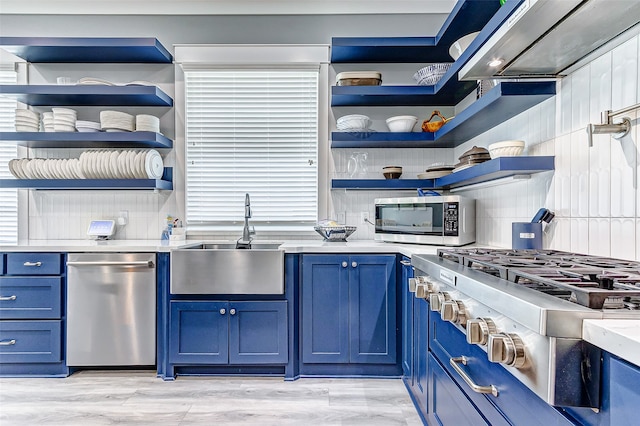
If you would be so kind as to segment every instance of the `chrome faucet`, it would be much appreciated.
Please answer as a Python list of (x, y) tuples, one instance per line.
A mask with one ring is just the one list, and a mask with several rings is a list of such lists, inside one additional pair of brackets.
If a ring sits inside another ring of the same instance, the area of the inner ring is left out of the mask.
[(236, 248), (241, 248), (250, 249), (252, 240), (251, 235), (252, 233), (250, 229), (248, 219), (252, 217), (250, 202), (250, 197), (248, 193), (246, 193), (245, 198), (245, 205), (244, 222), (243, 233), (242, 238), (238, 240), (236, 244)]

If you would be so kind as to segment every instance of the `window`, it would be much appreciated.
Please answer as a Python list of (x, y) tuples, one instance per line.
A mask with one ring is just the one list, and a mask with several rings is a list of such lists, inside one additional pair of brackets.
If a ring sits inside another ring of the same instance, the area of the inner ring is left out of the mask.
[(270, 228), (285, 229), (302, 225), (308, 226), (316, 222), (318, 215), (318, 108), (319, 66), (290, 68), (254, 66), (250, 68), (237, 67), (185, 69), (185, 122), (186, 218), (189, 225), (209, 225), (221, 230), (243, 221), (245, 192), (251, 194), (252, 224), (268, 224)]
[[(0, 187), (0, 244), (11, 244), (17, 242), (17, 189)], [(4, 97), (0, 97), (0, 131), (14, 131), (16, 101)], [(13, 177), (9, 171), (8, 162), (12, 159), (17, 157), (17, 147), (13, 144), (0, 144), (0, 179), (5, 179)], [(12, 65), (0, 65), (0, 84), (16, 84), (17, 75)]]

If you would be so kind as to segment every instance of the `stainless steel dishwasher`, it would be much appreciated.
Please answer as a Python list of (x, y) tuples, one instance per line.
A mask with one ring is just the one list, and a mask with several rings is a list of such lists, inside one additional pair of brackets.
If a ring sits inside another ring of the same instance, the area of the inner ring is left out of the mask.
[(68, 366), (144, 366), (155, 365), (156, 333), (156, 255), (152, 253), (83, 253), (81, 254), (69, 254), (67, 262), (67, 322), (66, 357)]

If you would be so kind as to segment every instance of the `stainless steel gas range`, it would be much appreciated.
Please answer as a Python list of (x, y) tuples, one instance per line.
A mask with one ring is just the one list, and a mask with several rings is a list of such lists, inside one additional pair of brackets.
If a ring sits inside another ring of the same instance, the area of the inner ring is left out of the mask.
[(510, 373), (550, 405), (599, 408), (600, 351), (582, 339), (582, 323), (583, 319), (622, 318), (640, 319), (640, 263), (622, 260), (547, 250), (500, 250), (465, 248), (439, 250), (437, 255), (415, 255), (411, 262), (417, 273), (413, 283), (418, 296), (428, 298), (431, 310), (439, 312), (443, 320), (451, 322), (465, 334), (468, 344), (477, 345), (485, 350), (489, 361), (502, 364)]

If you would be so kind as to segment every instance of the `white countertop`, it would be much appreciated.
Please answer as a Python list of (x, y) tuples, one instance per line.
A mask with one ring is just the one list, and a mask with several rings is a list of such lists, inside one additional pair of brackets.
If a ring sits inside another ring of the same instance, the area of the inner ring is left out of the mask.
[(583, 321), (583, 339), (635, 365), (640, 366), (640, 320), (624, 319), (610, 319), (594, 320), (588, 319)]
[[(36, 240), (21, 241), (14, 245), (6, 245), (0, 246), (0, 252), (17, 252), (21, 251), (36, 252), (48, 252), (52, 251), (67, 252), (143, 252), (148, 251), (165, 252), (205, 242), (224, 242), (220, 240), (189, 240), (183, 241), (137, 240), (115, 240), (97, 241), (96, 240)], [(288, 253), (399, 253), (409, 257), (415, 254), (436, 254), (438, 246), (403, 244), (379, 242), (371, 240), (359, 240), (344, 242), (325, 242), (321, 240), (294, 240), (290, 241), (282, 241), (281, 249)], [(255, 242), (271, 242), (257, 240)]]

